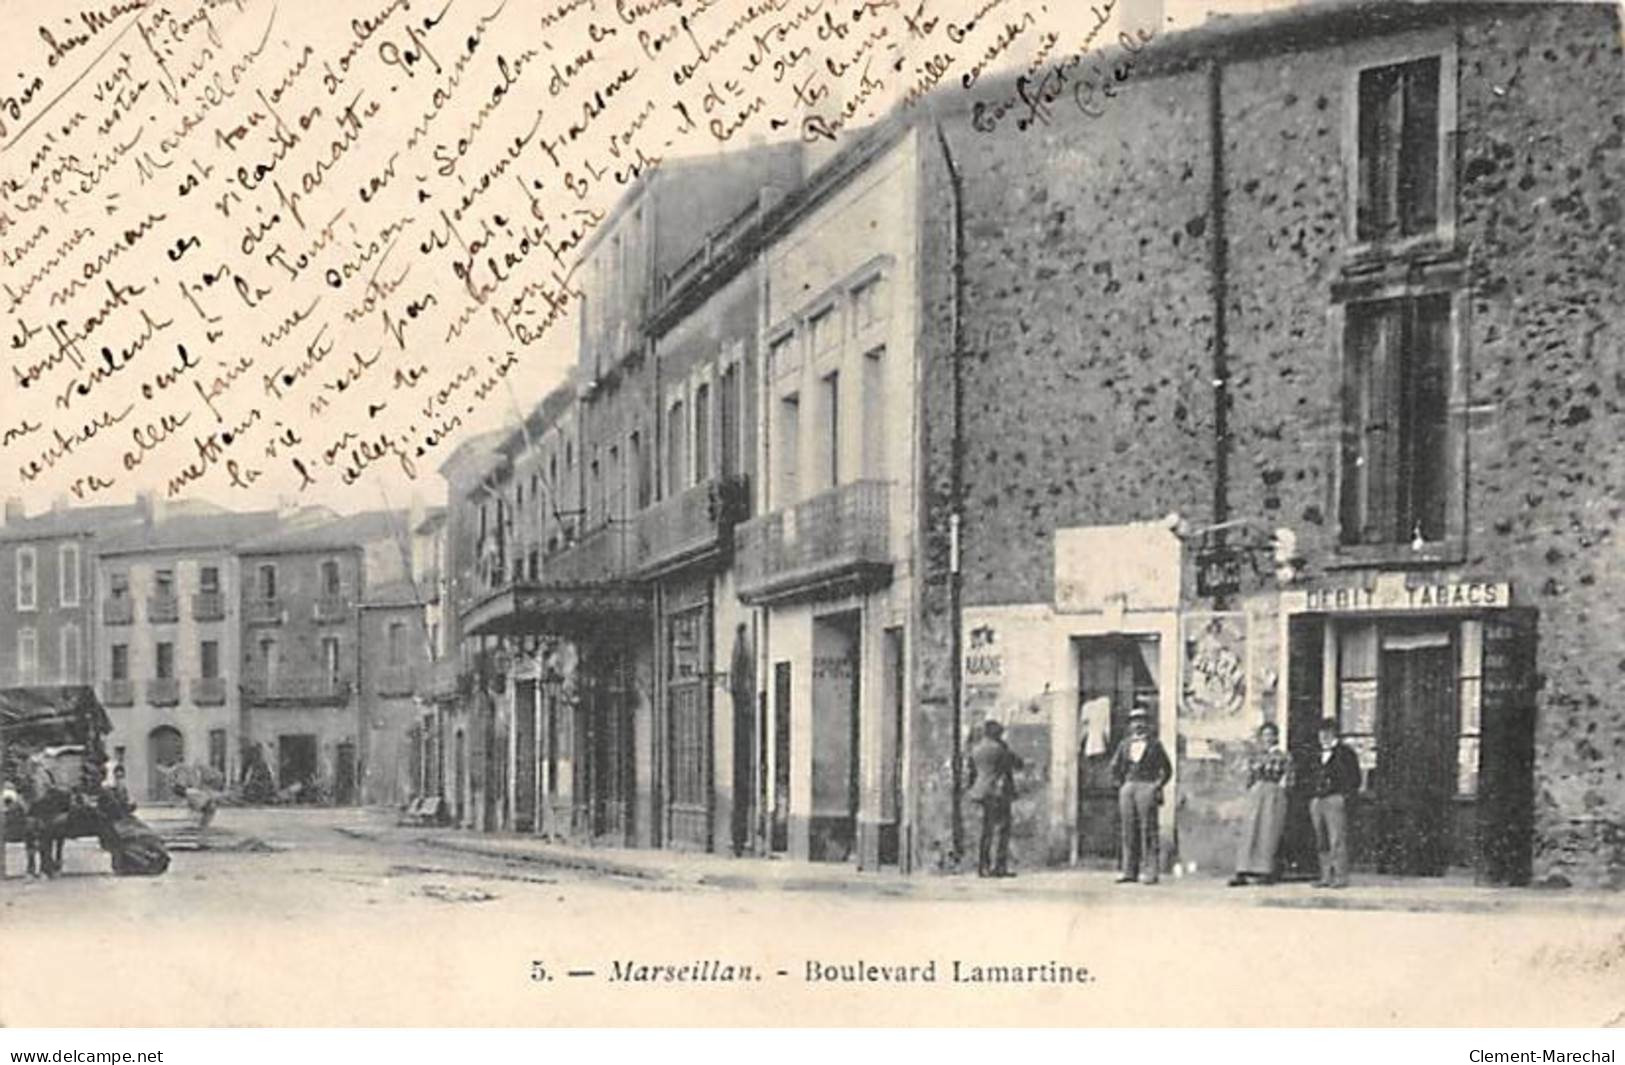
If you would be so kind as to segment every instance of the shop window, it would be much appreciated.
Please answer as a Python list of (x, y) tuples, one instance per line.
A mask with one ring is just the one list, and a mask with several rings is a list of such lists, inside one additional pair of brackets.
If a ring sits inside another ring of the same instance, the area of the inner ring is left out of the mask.
[(1483, 622), (1469, 619), (1462, 624), (1460, 647), (1460, 675), (1458, 683), (1460, 706), (1459, 731), (1457, 745), (1457, 794), (1464, 796), (1477, 796), (1479, 789), (1479, 771), (1482, 725), (1483, 657)]
[(1338, 627), (1337, 717), (1342, 738), (1357, 754), (1362, 771), (1368, 775), (1377, 765), (1377, 726), (1379, 650), (1378, 630), (1375, 623), (1356, 623)]
[(1358, 80), (1358, 137), (1356, 225), (1357, 238), (1363, 242), (1409, 237), (1433, 232), (1439, 220), (1440, 180), (1441, 61), (1438, 55), (1406, 62), (1361, 70)]
[(1340, 513), (1341, 541), (1346, 546), (1373, 544), (1428, 544), (1445, 540), (1453, 495), (1462, 490), (1454, 471), (1450, 410), (1452, 329), (1450, 298), (1444, 294), (1351, 304), (1347, 310), (1343, 389), (1343, 430)]

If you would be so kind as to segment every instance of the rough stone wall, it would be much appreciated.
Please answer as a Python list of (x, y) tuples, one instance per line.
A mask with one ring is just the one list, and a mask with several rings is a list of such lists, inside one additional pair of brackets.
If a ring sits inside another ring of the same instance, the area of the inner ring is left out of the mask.
[[(1625, 555), (1616, 539), (1625, 487), (1625, 339), (1622, 181), (1625, 171), (1624, 71), (1617, 11), (1600, 4), (1461, 8), (1454, 29), (1458, 45), (1457, 236), (1470, 268), (1467, 564), (1452, 571), (1512, 581), (1516, 600), (1539, 608), (1535, 873), (1589, 884), (1625, 881)], [(942, 117), (966, 182), (964, 603), (1050, 601), (1054, 528), (1142, 520), (1176, 509), (1197, 524), (1207, 519), (1213, 479), (1209, 177), (1206, 76), (1197, 71), (1136, 77), (1120, 88), (1107, 118), (1091, 122), (1058, 101), (1052, 124), (980, 134), (960, 113)], [(1222, 83), (1229, 267), (1228, 346), (1231, 374), (1230, 511), (1293, 527), (1312, 570), (1320, 573), (1337, 536), (1333, 483), (1340, 430), (1331, 289), (1344, 255), (1343, 96), (1354, 43), (1225, 62)], [(952, 394), (940, 334), (925, 351), (928, 574), (944, 575)], [(919, 638), (922, 733), (946, 742), (932, 696), (947, 694), (947, 585), (927, 580)], [(937, 318), (942, 292), (926, 288), (925, 319)], [(932, 788), (922, 779), (922, 818), (929, 832)]]
[(1625, 231), (1621, 221), (1625, 184), (1625, 65), (1617, 8), (1535, 9), (1471, 23), (1462, 29), (1459, 230), (1472, 247), (1471, 400), (1487, 410), (1470, 440), (1469, 545), (1472, 563), (1512, 575), (1515, 598), (1539, 608), (1535, 876), (1563, 876), (1577, 883), (1625, 884), (1625, 583), (1625, 548), (1618, 536), (1625, 495)]

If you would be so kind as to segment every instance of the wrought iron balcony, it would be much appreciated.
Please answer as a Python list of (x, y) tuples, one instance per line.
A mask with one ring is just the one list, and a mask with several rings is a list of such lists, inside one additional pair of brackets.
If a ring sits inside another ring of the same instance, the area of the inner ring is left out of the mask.
[(724, 533), (748, 511), (748, 482), (741, 476), (708, 481), (645, 509), (637, 518), (638, 544), (642, 572), (651, 576), (703, 559), (726, 547), (730, 540)]
[(329, 623), (345, 621), (349, 616), (352, 603), (348, 597), (341, 595), (324, 595), (316, 600), (314, 611), (315, 620), (320, 623)]
[(858, 481), (839, 486), (803, 502), (739, 525), (734, 535), (739, 598), (753, 604), (853, 593), (883, 586), (891, 579), (892, 563), (889, 540), (889, 485), (879, 481)]
[(225, 618), (224, 601), (222, 594), (218, 592), (204, 592), (192, 595), (192, 617), (198, 621), (215, 621)]
[(147, 703), (154, 706), (176, 706), (180, 700), (180, 688), (178, 679), (173, 677), (149, 678), (145, 685)]
[(149, 596), (146, 605), (146, 618), (149, 623), (172, 623), (178, 620), (178, 599), (174, 594)]
[(103, 615), (104, 623), (108, 625), (123, 625), (133, 623), (133, 598), (126, 597), (108, 597), (103, 604)]
[(278, 675), (273, 677), (253, 676), (246, 679), (243, 686), (245, 701), (254, 706), (297, 705), (325, 705), (348, 702), (352, 685), (347, 679), (324, 674)]
[(642, 554), (636, 523), (616, 521), (588, 532), (580, 541), (544, 559), (537, 580), (515, 580), (473, 599), (461, 609), (464, 635), (568, 634), (587, 627), (639, 622), (649, 616), (650, 596), (648, 586), (636, 578)]
[(110, 707), (128, 707), (133, 705), (135, 696), (135, 686), (133, 680), (127, 679), (105, 679), (101, 683), (103, 705)]
[(251, 624), (282, 624), (284, 614), (283, 601), (279, 598), (262, 598), (245, 599), (243, 612), (245, 621)]
[(227, 700), (227, 683), (224, 677), (194, 677), (189, 684), (191, 702), (198, 706), (215, 706), (224, 705)]

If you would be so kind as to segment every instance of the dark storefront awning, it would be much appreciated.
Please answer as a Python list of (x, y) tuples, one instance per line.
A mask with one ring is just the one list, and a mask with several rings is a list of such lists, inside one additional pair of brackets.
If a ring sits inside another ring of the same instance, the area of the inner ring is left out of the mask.
[(464, 633), (471, 636), (570, 635), (583, 630), (606, 631), (606, 626), (647, 621), (653, 611), (649, 586), (640, 582), (618, 581), (517, 583), (490, 593), (463, 612)]

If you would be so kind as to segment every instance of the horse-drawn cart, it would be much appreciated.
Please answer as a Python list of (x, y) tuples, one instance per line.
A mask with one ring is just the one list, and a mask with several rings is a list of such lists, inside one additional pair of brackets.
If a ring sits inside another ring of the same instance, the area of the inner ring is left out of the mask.
[(0, 821), (0, 876), (5, 875), (5, 841), (21, 840), (27, 849), (29, 870), (32, 874), (36, 861), (48, 876), (60, 871), (63, 840), (93, 835), (109, 853), (116, 873), (154, 875), (166, 871), (170, 859), (160, 837), (133, 815), (133, 808), (119, 790), (105, 786), (106, 757), (103, 738), (111, 729), (110, 721), (92, 689), (85, 686), (33, 686), (0, 689), (0, 787), (4, 792), (4, 814)]

